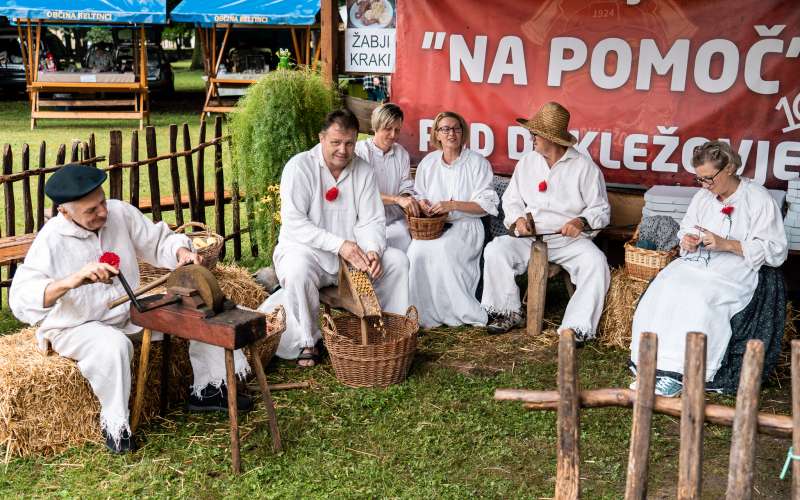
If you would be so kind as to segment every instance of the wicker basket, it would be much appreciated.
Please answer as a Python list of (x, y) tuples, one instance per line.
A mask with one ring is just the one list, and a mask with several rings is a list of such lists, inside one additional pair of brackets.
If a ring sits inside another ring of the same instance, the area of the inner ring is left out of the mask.
[(405, 316), (388, 313), (383, 314), (385, 335), (370, 325), (368, 329), (368, 343), (364, 346), (361, 341), (360, 319), (348, 312), (334, 318), (324, 313), (322, 330), (324, 339), (337, 379), (345, 385), (352, 387), (384, 387), (401, 382), (406, 378), (416, 350), (419, 326), (417, 310), (411, 305)]
[(266, 314), (266, 336), (258, 341), (253, 347), (246, 352), (249, 364), (253, 367), (253, 361), (251, 357), (254, 350), (259, 357), (264, 367), (266, 367), (274, 356), (277, 350), (282, 335), (286, 328), (286, 315), (285, 310), (282, 305), (278, 305), (273, 312)]
[(444, 230), (444, 226), (447, 220), (447, 214), (431, 217), (417, 217), (407, 216), (408, 226), (412, 239), (421, 240), (431, 240), (439, 238), (442, 234)]
[(637, 227), (632, 239), (624, 244), (625, 254), (625, 268), (629, 277), (644, 281), (650, 281), (678, 255), (678, 246), (668, 251), (649, 250), (636, 247), (636, 243), (638, 242), (639, 228)]
[[(224, 238), (213, 232), (204, 224), (196, 222), (188, 222), (175, 229), (175, 233), (184, 233), (191, 239), (197, 237), (210, 238), (214, 238), (216, 242), (203, 248), (197, 249), (197, 253), (203, 257), (204, 261), (203, 265), (210, 270), (213, 270), (218, 260), (219, 254), (224, 245)], [(145, 283), (158, 278), (170, 272), (171, 270), (164, 268), (155, 267), (143, 261), (138, 261), (140, 277), (140, 282)], [(185, 232), (188, 227), (200, 228), (202, 230), (189, 233)]]

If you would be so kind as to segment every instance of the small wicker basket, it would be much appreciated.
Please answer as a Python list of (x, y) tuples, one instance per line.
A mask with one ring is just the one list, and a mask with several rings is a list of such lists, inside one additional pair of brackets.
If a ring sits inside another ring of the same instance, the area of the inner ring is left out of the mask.
[(650, 281), (677, 256), (678, 252), (677, 246), (667, 251), (649, 250), (636, 247), (638, 240), (639, 230), (638, 226), (632, 238), (624, 244), (625, 254), (625, 268), (629, 277), (643, 281)]
[[(216, 241), (195, 251), (205, 259), (203, 265), (210, 270), (213, 270), (218, 260), (220, 252), (224, 245), (224, 238), (210, 230), (205, 224), (197, 222), (188, 222), (175, 229), (175, 233), (185, 233), (191, 239), (201, 237), (205, 240), (212, 238)], [(140, 282), (144, 283), (151, 281), (169, 273), (171, 269), (155, 267), (143, 261), (138, 261), (140, 277)], [(187, 227), (199, 228), (201, 231), (186, 232)]]
[(280, 340), (286, 328), (286, 314), (283, 306), (279, 305), (271, 312), (266, 314), (266, 335), (247, 350), (247, 355), (248, 361), (253, 367), (252, 355), (257, 354), (261, 361), (263, 366), (266, 367), (274, 356), (278, 348)]
[(431, 217), (413, 217), (407, 215), (408, 227), (412, 239), (421, 240), (431, 240), (439, 238), (442, 234), (444, 230), (444, 226), (447, 220), (447, 214)]
[(368, 327), (368, 344), (361, 344), (360, 318), (349, 313), (342, 314), (334, 318), (327, 314), (323, 314), (322, 330), (325, 343), (337, 378), (342, 384), (352, 387), (383, 387), (402, 382), (406, 378), (416, 350), (419, 326), (417, 310), (411, 305), (405, 316), (388, 313), (383, 313), (384, 334), (372, 325)]

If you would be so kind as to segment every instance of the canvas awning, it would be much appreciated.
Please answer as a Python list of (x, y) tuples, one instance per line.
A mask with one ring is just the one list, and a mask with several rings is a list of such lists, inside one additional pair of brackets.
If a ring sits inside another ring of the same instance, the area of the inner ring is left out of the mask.
[(170, 20), (177, 22), (193, 23), (202, 26), (211, 26), (216, 24), (288, 25), (293, 26), (308, 26), (314, 24), (316, 16), (320, 9), (320, 0), (183, 0), (170, 14)]
[(73, 23), (90, 25), (99, 24), (166, 24), (166, 0), (82, 0), (78, 1), (70, 0), (7, 0), (0, 4), (0, 16), (6, 16), (12, 22), (18, 19), (40, 20), (46, 24)]

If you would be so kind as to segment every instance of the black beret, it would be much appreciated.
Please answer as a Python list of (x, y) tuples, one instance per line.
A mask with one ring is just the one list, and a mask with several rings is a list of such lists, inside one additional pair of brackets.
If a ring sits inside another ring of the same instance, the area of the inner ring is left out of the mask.
[(45, 185), (45, 193), (57, 204), (62, 204), (79, 199), (90, 193), (100, 186), (107, 179), (107, 172), (94, 167), (76, 164), (67, 164), (53, 174), (47, 181)]

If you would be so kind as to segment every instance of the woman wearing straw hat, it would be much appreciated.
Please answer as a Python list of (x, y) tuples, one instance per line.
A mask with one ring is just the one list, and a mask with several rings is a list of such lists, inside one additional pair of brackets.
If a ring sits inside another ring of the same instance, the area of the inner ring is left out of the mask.
[(420, 208), (414, 196), (414, 181), (410, 173), (410, 161), (408, 151), (401, 145), (396, 142), (403, 124), (403, 113), (400, 107), (392, 103), (385, 103), (375, 108), (372, 113), (371, 124), (375, 133), (374, 137), (359, 141), (355, 147), (355, 154), (371, 165), (380, 192), (386, 215), (386, 234), (387, 246), (406, 251), (411, 242), (405, 214), (418, 217)]
[[(488, 330), (493, 333), (502, 333), (524, 324), (519, 291), (514, 277), (526, 271), (534, 238), (519, 238), (536, 234), (561, 233), (543, 237), (548, 247), (548, 259), (566, 269), (577, 288), (567, 306), (559, 331), (570, 329), (575, 331), (577, 341), (582, 342), (594, 338), (601, 313), (605, 295), (610, 283), (610, 275), (605, 255), (595, 246), (585, 229), (606, 227), (610, 218), (610, 209), (602, 173), (590, 158), (574, 149), (575, 138), (568, 132), (569, 112), (558, 103), (552, 102), (543, 105), (530, 120), (522, 119), (517, 120), (532, 133), (535, 148), (519, 161), (502, 199), (504, 223), (516, 236), (502, 236), (489, 243), (484, 252), (484, 288), (482, 304), (490, 314)], [(527, 219), (532, 216), (533, 228)]]
[(413, 240), (408, 249), (410, 302), (418, 308), (421, 326), (427, 328), (443, 325), (455, 326), (465, 324), (484, 326), (488, 318), (475, 295), (480, 276), (480, 256), (484, 241), (484, 230), (480, 218), (488, 213), (496, 216), (499, 199), (491, 185), (492, 171), (489, 162), (482, 156), (465, 147), (469, 133), (466, 121), (456, 113), (447, 111), (437, 114), (433, 124), (432, 144), (438, 149), (425, 156), (418, 166), (415, 179), (415, 189), (423, 210), (430, 215), (448, 214), (448, 222), (452, 225), (436, 240)]

